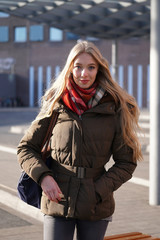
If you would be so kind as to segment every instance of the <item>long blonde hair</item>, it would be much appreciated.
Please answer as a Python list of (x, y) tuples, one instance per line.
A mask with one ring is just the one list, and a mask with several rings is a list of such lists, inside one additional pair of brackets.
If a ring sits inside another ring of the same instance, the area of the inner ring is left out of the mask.
[(139, 109), (135, 100), (133, 96), (130, 95), (119, 86), (118, 83), (113, 80), (110, 72), (108, 63), (106, 59), (102, 55), (97, 47), (91, 42), (85, 41), (81, 41), (76, 44), (71, 50), (68, 56), (66, 63), (64, 67), (57, 78), (53, 83), (51, 87), (46, 92), (43, 98), (42, 105), (40, 113), (42, 113), (41, 116), (48, 114), (48, 116), (52, 114), (55, 103), (60, 99), (66, 87), (66, 83), (69, 76), (72, 70), (73, 66), (74, 59), (80, 54), (85, 52), (91, 55), (98, 63), (99, 67), (96, 79), (103, 88), (107, 90), (112, 96), (117, 106), (120, 106), (121, 114), (121, 125), (123, 136), (124, 141), (127, 145), (133, 149), (133, 156), (136, 161), (136, 159), (141, 160), (142, 158), (141, 146), (137, 136), (137, 131), (139, 128), (138, 122), (139, 114)]

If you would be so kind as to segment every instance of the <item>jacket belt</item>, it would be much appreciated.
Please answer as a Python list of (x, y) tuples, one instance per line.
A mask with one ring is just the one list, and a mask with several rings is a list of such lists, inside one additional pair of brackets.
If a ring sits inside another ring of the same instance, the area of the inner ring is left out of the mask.
[(70, 176), (74, 176), (78, 178), (94, 178), (100, 176), (103, 172), (104, 174), (105, 170), (104, 167), (96, 168), (90, 168), (74, 166), (70, 166), (65, 164), (58, 163), (58, 162), (54, 160), (54, 170), (60, 173), (62, 173)]

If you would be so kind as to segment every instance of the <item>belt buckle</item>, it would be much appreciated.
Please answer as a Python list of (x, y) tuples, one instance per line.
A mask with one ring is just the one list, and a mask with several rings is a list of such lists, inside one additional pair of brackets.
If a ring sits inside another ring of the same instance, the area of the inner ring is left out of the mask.
[(81, 179), (85, 177), (85, 171), (86, 169), (82, 167), (77, 167), (77, 177)]

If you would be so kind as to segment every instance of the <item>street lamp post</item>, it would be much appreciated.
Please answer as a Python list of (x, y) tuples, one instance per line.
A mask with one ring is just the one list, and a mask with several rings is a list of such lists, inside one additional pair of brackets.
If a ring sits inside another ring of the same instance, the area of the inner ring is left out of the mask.
[(160, 205), (160, 26), (159, 28), (160, 20), (160, 1), (158, 0), (152, 0), (151, 3), (151, 32), (150, 36), (151, 40), (150, 53), (150, 165), (149, 169), (150, 175), (150, 182), (149, 199), (149, 203), (152, 205)]

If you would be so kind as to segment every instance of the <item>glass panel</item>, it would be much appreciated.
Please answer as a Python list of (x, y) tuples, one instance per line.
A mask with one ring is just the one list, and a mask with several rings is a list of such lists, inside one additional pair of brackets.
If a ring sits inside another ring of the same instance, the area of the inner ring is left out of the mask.
[(63, 39), (63, 31), (59, 29), (52, 27), (50, 27), (49, 32), (49, 37), (50, 41), (62, 41)]
[(5, 18), (11, 16), (9, 14), (2, 12), (0, 12), (0, 18)]
[(30, 41), (43, 41), (43, 26), (39, 25), (33, 25), (31, 26), (30, 27), (30, 37), (29, 35)]
[(80, 39), (80, 36), (76, 34), (69, 32), (67, 32), (66, 35), (67, 40), (76, 40)]
[(0, 42), (7, 42), (9, 39), (9, 35), (8, 26), (0, 26)]
[(27, 32), (26, 27), (15, 27), (15, 42), (26, 42), (27, 38)]

